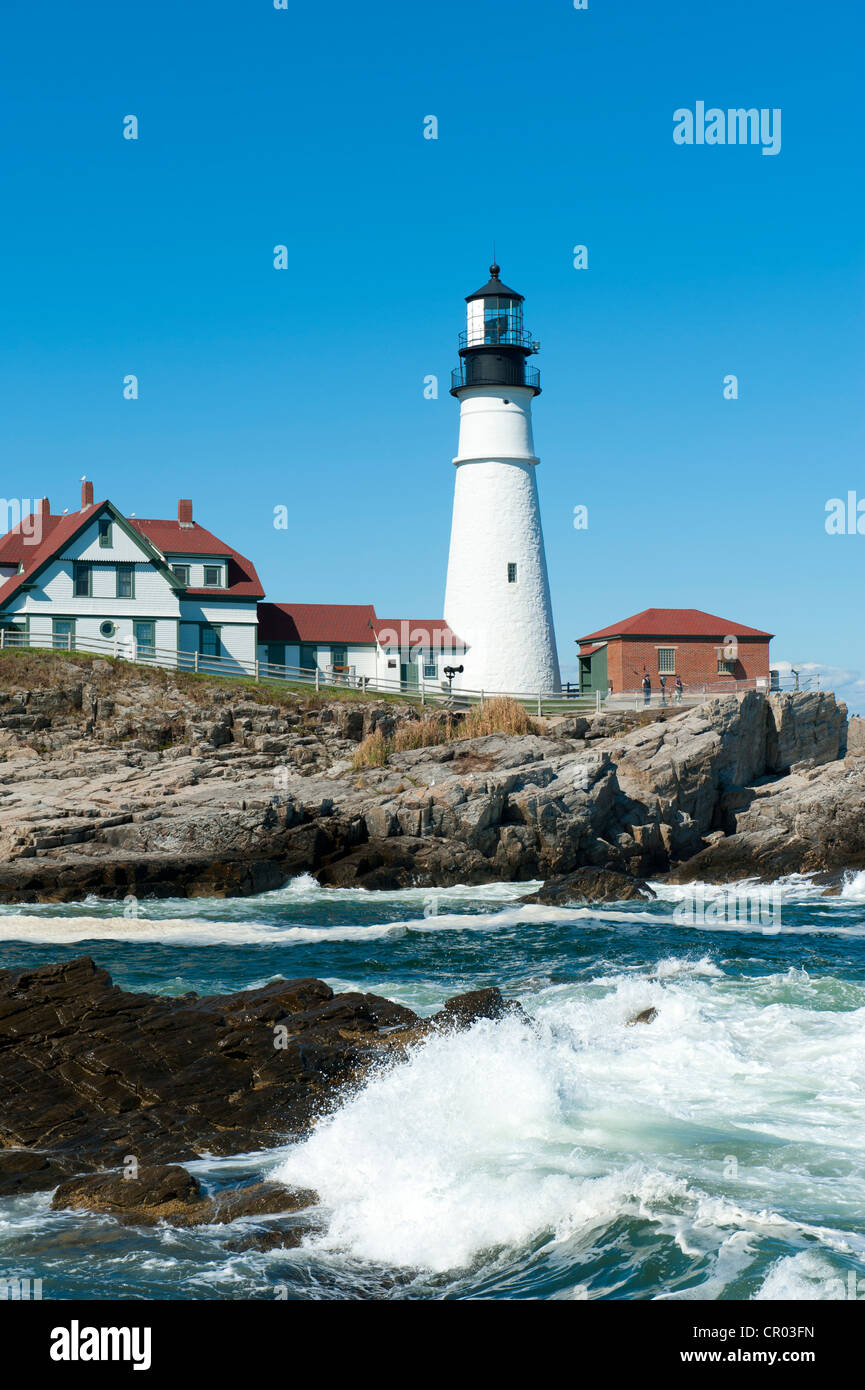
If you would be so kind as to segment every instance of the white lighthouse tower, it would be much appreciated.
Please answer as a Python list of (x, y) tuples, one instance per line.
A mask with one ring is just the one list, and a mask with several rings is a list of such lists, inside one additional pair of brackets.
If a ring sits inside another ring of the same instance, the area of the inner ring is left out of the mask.
[(499, 266), (493, 264), (489, 282), (467, 298), (467, 325), (460, 337), (460, 363), (453, 373), (451, 393), (460, 400), (460, 426), (452, 526), (444, 612), (447, 625), (468, 646), (459, 683), (466, 690), (523, 693), (559, 691), (560, 681), (538, 496), (531, 416), (532, 398), (540, 393), (539, 372), (527, 360), (539, 348), (523, 326), (523, 296), (501, 283)]

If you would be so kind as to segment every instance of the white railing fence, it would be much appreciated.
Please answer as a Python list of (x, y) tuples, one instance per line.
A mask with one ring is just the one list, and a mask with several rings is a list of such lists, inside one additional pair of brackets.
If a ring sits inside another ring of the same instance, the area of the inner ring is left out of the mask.
[(820, 689), (820, 676), (808, 678), (784, 677), (772, 682), (764, 678), (710, 682), (687, 687), (679, 699), (670, 685), (663, 693), (654, 687), (648, 700), (641, 689), (604, 695), (599, 691), (587, 694), (569, 688), (560, 692), (490, 692), (460, 689), (451, 691), (447, 682), (421, 679), (410, 681), (358, 675), (355, 666), (309, 668), (168, 649), (137, 643), (133, 637), (108, 639), (61, 634), (46, 637), (34, 636), (21, 629), (0, 626), (0, 650), (19, 648), (45, 649), (102, 656), (165, 669), (263, 682), (284, 682), (321, 691), (351, 689), (400, 697), (428, 705), (468, 706), (490, 698), (504, 696), (515, 699), (540, 716), (607, 710), (692, 706), (720, 694), (738, 693), (750, 689), (767, 693), (771, 689)]
[(487, 692), (480, 690), (451, 690), (447, 682), (418, 679), (413, 682), (357, 674), (355, 667), (308, 668), (163, 648), (137, 643), (132, 637), (108, 639), (62, 634), (43, 637), (14, 628), (0, 628), (0, 649), (30, 648), (96, 655), (164, 669), (264, 682), (285, 682), (324, 691), (349, 689), (401, 697), (427, 705), (470, 705), (495, 696), (508, 696), (521, 702), (539, 715), (601, 709), (603, 701), (599, 692), (588, 695), (571, 692)]
[(823, 687), (820, 674), (808, 677), (778, 676), (771, 678), (761, 677), (738, 680), (730, 678), (713, 681), (692, 683), (684, 687), (681, 696), (669, 680), (665, 689), (661, 691), (655, 683), (648, 695), (640, 688), (609, 694), (604, 701), (604, 708), (608, 710), (694, 706), (721, 695), (738, 694), (749, 690), (761, 693), (803, 691), (820, 691)]

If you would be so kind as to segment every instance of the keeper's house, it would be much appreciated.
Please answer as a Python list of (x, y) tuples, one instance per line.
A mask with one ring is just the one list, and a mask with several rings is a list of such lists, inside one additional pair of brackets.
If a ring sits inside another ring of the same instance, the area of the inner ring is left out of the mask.
[(41, 500), (35, 513), (0, 538), (0, 625), (25, 633), (33, 645), (74, 647), (77, 639), (118, 643), (118, 650), (159, 659), (181, 652), (229, 659), (220, 669), (254, 661), (257, 653), (257, 605), (264, 592), (252, 563), (193, 521), (191, 500), (179, 501), (177, 520), (149, 520), (123, 516), (110, 501), (93, 502), (93, 483), (83, 482), (80, 512), (52, 515), (47, 497)]
[(578, 661), (581, 693), (638, 691), (647, 672), (656, 690), (660, 674), (667, 676), (670, 687), (679, 676), (686, 688), (707, 685), (722, 691), (726, 683), (735, 688), (736, 682), (769, 682), (770, 672), (769, 645), (772, 634), (695, 609), (649, 609), (579, 639)]
[(298, 668), (352, 685), (380, 679), (406, 689), (450, 685), (444, 669), (461, 665), (466, 649), (442, 620), (379, 619), (373, 606), (263, 603), (264, 593), (253, 563), (194, 521), (192, 501), (180, 500), (176, 520), (152, 520), (123, 516), (110, 501), (93, 502), (93, 483), (84, 481), (80, 512), (52, 515), (48, 499), (0, 538), (0, 627), (28, 645), (112, 652), (128, 658), (226, 673), (253, 672), (256, 660), (271, 666), (266, 675), (292, 677)]

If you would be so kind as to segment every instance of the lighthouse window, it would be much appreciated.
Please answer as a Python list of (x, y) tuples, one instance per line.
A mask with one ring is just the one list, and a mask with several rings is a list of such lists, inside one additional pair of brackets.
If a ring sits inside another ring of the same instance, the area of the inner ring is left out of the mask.
[(517, 583), (517, 564), (514, 562), (509, 562), (507, 568), (507, 573), (508, 583)]
[(512, 343), (519, 342), (522, 325), (521, 307), (518, 301), (502, 297), (491, 297), (484, 300), (484, 339), (486, 343)]

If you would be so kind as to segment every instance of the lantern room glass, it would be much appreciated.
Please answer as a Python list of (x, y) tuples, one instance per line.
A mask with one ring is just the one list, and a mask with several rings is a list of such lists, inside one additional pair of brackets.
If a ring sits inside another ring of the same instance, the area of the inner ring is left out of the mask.
[(519, 344), (522, 340), (522, 301), (500, 296), (484, 298), (484, 342), (490, 344)]

